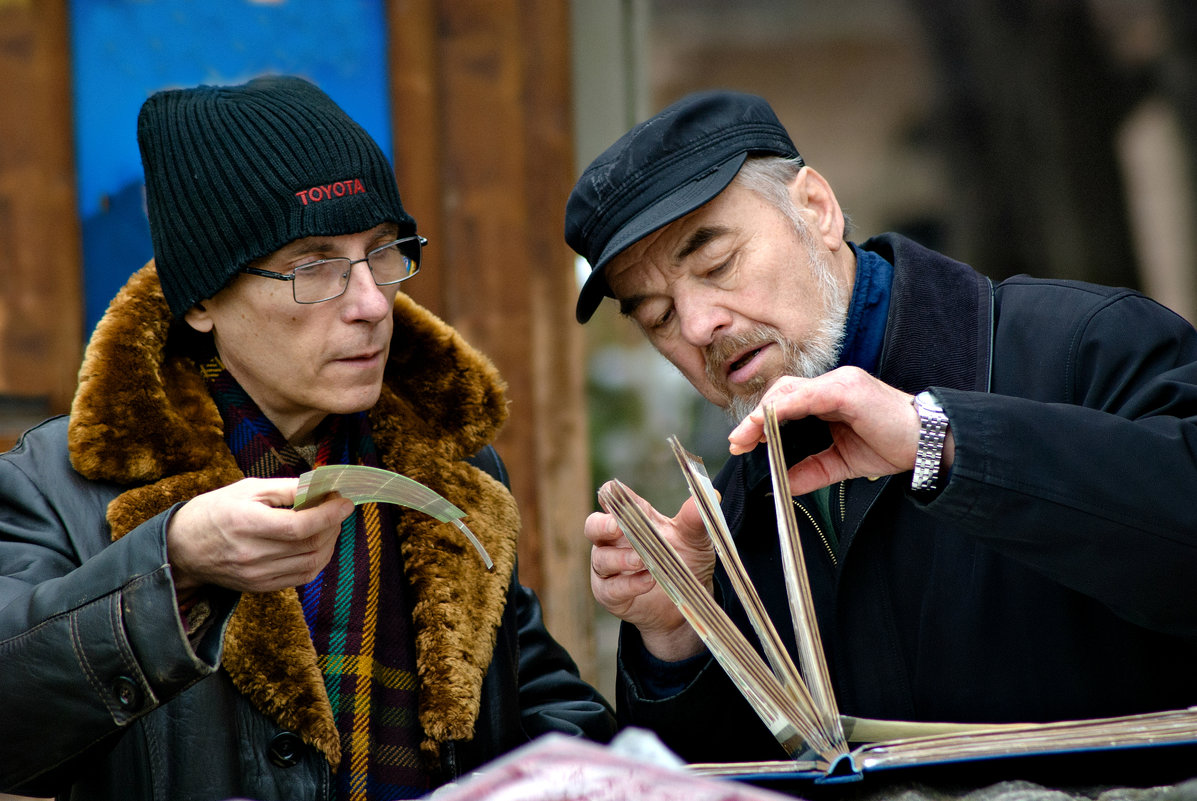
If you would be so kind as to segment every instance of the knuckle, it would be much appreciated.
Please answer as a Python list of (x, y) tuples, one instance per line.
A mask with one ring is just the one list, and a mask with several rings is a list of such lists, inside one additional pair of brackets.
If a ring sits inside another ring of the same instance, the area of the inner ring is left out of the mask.
[(226, 555), (226, 560), (229, 564), (244, 567), (254, 565), (256, 555), (253, 550), (244, 543), (240, 542), (235, 542), (230, 547)]

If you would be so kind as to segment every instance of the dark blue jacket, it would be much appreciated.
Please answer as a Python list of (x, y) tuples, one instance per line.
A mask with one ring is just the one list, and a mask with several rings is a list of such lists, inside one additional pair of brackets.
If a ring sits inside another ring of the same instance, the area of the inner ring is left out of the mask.
[[(878, 377), (909, 393), (933, 387), (948, 413), (956, 444), (955, 464), (946, 488), (932, 497), (916, 497), (909, 489), (910, 474), (850, 481), (832, 488), (833, 522), (839, 542), (833, 554), (802, 513), (798, 515), (822, 638), (842, 714), (885, 719), (1005, 722), (1101, 717), (1197, 704), (1193, 667), (1197, 662), (1197, 516), (1197, 335), (1186, 321), (1138, 293), (1074, 282), (1016, 277), (995, 286), (970, 268), (892, 234), (864, 244), (895, 265), (893, 296)], [(655, 728), (680, 754), (691, 760), (775, 759), (785, 755), (712, 660), (678, 696), (650, 701), (625, 658), (621, 663), (618, 704), (621, 721)], [(779, 566), (776, 528), (764, 453), (730, 460), (716, 481), (742, 559), (783, 636), (794, 647)], [(723, 603), (743, 630), (751, 631), (737, 602)], [(716, 577), (720, 598), (735, 598), (722, 571)], [(809, 439), (805, 426), (790, 424), (787, 440)], [(790, 442), (786, 458), (795, 462), (807, 443)], [(624, 628), (625, 653), (636, 632)], [(700, 725), (702, 720), (727, 721), (715, 727)]]

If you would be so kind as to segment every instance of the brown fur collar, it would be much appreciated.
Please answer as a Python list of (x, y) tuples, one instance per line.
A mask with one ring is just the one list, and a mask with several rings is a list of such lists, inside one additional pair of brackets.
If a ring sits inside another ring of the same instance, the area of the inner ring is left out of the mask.
[[(427, 485), (467, 512), (466, 522), (484, 543), (496, 565), (490, 574), (457, 530), (417, 511), (399, 507), (398, 535), (413, 598), (424, 749), (432, 757), (447, 739), (471, 739), (479, 708), (480, 688), (490, 660), (515, 558), (519, 519), (513, 498), (500, 483), (462, 461), (492, 440), (507, 414), (502, 382), (491, 362), (464, 342), (454, 330), (402, 294), (396, 298), (394, 343), (381, 399), (371, 414), (374, 438), (383, 465)], [(243, 478), (223, 438), (221, 418), (190, 358), (174, 352), (168, 310), (152, 262), (131, 277), (97, 327), (85, 355), (70, 421), (70, 451), (75, 468), (85, 476), (130, 486), (109, 505), (108, 520), (114, 540), (172, 504)], [(335, 768), (339, 761), (339, 742), (314, 650), (294, 590), (243, 596), (226, 631), (222, 665), (240, 691), (263, 713), (323, 751)]]

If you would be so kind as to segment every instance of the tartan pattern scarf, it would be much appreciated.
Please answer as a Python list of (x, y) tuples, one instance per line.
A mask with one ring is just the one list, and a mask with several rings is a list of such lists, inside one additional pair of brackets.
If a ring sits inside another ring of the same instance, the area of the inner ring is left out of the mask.
[[(393, 506), (372, 503), (361, 505), (344, 524), (330, 562), (313, 581), (297, 589), (341, 738), (342, 760), (336, 778), (338, 800), (369, 801), (421, 797), (431, 788), (418, 747), (423, 734), (417, 718), (417, 683), (413, 629), (395, 530)], [(225, 424), (225, 438), (243, 474), (254, 477), (296, 477), (312, 467), (328, 464), (378, 465), (367, 414), (330, 415), (315, 429), (316, 455), (312, 465), (289, 444), (225, 368), (215, 354), (200, 369)]]

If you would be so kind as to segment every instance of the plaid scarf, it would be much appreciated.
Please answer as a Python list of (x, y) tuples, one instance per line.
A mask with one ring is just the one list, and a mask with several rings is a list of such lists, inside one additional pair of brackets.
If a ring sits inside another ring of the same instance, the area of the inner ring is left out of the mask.
[[(417, 682), (411, 614), (396, 536), (383, 536), (383, 532), (395, 532), (395, 515), (390, 504), (363, 504), (345, 522), (328, 566), (310, 583), (297, 588), (341, 738), (342, 760), (336, 778), (338, 800), (367, 801), (420, 797), (429, 790), (429, 777), (418, 751), (422, 733), (417, 717)], [(226, 440), (242, 472), (251, 477), (296, 477), (315, 466), (327, 464), (379, 465), (366, 414), (330, 415), (315, 429), (316, 455), (312, 465), (289, 444), (225, 368), (215, 354), (200, 369), (224, 421)]]

